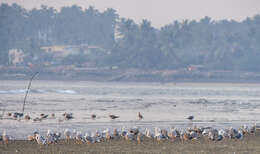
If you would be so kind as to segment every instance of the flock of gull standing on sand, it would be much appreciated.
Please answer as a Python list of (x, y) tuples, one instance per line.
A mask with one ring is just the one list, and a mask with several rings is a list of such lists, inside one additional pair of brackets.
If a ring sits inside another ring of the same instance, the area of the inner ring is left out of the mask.
[[(97, 130), (94, 132), (89, 132), (87, 131), (84, 133), (75, 129), (71, 130), (67, 127), (63, 132), (53, 131), (48, 128), (46, 136), (41, 135), (37, 130), (28, 135), (27, 139), (30, 141), (35, 141), (41, 145), (46, 145), (50, 144), (57, 143), (62, 139), (66, 139), (67, 142), (73, 141), (78, 144), (89, 143), (95, 143), (104, 142), (117, 139), (123, 139), (138, 142), (136, 143), (141, 143), (147, 140), (151, 140), (160, 142), (168, 140), (173, 141), (177, 140), (181, 140), (182, 142), (190, 140), (198, 140), (201, 138), (205, 138), (209, 140), (216, 141), (220, 141), (224, 139), (234, 139), (238, 140), (243, 139), (244, 135), (249, 134), (257, 134), (260, 130), (260, 126), (256, 124), (250, 127), (245, 125), (237, 129), (233, 128), (225, 129), (216, 129), (212, 127), (197, 127), (195, 126), (191, 128), (176, 128), (172, 127), (168, 129), (162, 129), (156, 126), (153, 130), (146, 128), (141, 132), (142, 128), (134, 127), (127, 129), (123, 127), (119, 129), (115, 128), (111, 131), (108, 127), (104, 130)], [(12, 138), (8, 135), (6, 131), (3, 131), (2, 135), (0, 135), (0, 142), (2, 142), (7, 145)], [(73, 117), (71, 113), (64, 113), (63, 115), (65, 119), (69, 119)], [(113, 115), (109, 115), (110, 118), (113, 119), (119, 118), (119, 116)], [(143, 119), (143, 116), (139, 111), (138, 116), (139, 120)], [(190, 116), (186, 118), (193, 121), (194, 116)], [(96, 115), (92, 114), (90, 118), (96, 118)], [(45, 115), (41, 115), (41, 118), (48, 117)]]

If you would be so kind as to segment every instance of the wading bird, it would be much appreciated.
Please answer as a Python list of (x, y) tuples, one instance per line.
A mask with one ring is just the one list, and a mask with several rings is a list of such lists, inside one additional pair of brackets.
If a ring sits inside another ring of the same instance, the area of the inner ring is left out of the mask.
[(4, 144), (8, 144), (9, 142), (9, 137), (6, 132), (7, 131), (3, 131), (2, 138), (2, 139), (4, 143)]
[(138, 112), (138, 117), (140, 121), (141, 119), (142, 121), (143, 117), (140, 112)]

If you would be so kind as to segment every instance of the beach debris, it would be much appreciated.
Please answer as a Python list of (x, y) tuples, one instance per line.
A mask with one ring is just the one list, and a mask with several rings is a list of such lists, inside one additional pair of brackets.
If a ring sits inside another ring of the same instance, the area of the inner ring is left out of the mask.
[(51, 115), (52, 118), (55, 118), (55, 114), (53, 112)]
[(1, 115), (0, 113), (0, 119), (3, 119), (5, 113), (5, 109), (4, 108)]
[(120, 117), (115, 115), (114, 115), (110, 115), (108, 116), (112, 119), (116, 119)]
[(22, 109), (22, 115), (24, 112), (26, 101), (26, 99), (30, 89), (33, 78), (40, 72), (35, 72), (37, 73), (33, 74), (29, 82), (25, 95)]
[(138, 117), (140, 121), (141, 119), (142, 121), (143, 117), (140, 112), (138, 112)]

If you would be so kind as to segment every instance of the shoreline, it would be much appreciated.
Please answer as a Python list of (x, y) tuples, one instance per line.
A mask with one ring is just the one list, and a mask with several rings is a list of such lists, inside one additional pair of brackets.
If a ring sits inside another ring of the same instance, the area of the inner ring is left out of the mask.
[(178, 83), (182, 82), (221, 83), (260, 83), (260, 72), (231, 71), (221, 70), (193, 70), (191, 71), (184, 68), (180, 69), (172, 70), (151, 70), (129, 69), (122, 69), (100, 68), (84, 68), (68, 66), (58, 66), (38, 68), (20, 67), (15, 67), (7, 66), (5, 67), (0, 67), (0, 80), (29, 80), (32, 74), (36, 72), (41, 72), (37, 75), (36, 79), (43, 80), (51, 80), (74, 81), (85, 81), (108, 82), (156, 82), (167, 83), (174, 82)]
[[(37, 77), (33, 80), (48, 81), (72, 81), (70, 82), (79, 81), (94, 82), (98, 82), (103, 83), (101, 82), (129, 83), (133, 82), (134, 83), (163, 83), (161, 84), (168, 83), (175, 83), (173, 84), (182, 83), (217, 83), (215, 84), (221, 83), (226, 84), (224, 83), (237, 84), (260, 84), (260, 78), (259, 80), (243, 79), (244, 80), (238, 79), (203, 79), (205, 78), (197, 79), (185, 79), (171, 80), (167, 80), (159, 79), (161, 80), (155, 79), (151, 80), (151, 79), (146, 80), (144, 79), (137, 79), (117, 80), (112, 80), (107, 78), (97, 77), (96, 79), (92, 78), (88, 78), (80, 77), (74, 78), (58, 76), (40, 76), (42, 77)], [(29, 81), (31, 77), (31, 76), (18, 77), (10, 76), (4, 76), (4, 77), (0, 75), (0, 81), (16, 81), (14, 80), (21, 81)]]

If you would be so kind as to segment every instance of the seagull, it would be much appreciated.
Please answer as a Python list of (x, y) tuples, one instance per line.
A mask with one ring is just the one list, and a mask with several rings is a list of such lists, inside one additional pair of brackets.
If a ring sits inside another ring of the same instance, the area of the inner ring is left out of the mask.
[[(230, 137), (228, 136), (228, 130), (220, 129), (220, 130), (218, 130), (218, 136), (222, 136), (222, 138), (225, 138), (225, 137)], [(220, 138), (221, 138), (221, 137)]]
[(47, 144), (51, 144), (54, 143), (55, 139), (54, 139), (53, 135), (50, 135), (46, 137), (46, 140)]
[(58, 143), (56, 142), (60, 139), (61, 135), (61, 132), (57, 132), (53, 134), (55, 144), (56, 143)]
[(41, 115), (41, 119), (46, 119), (48, 116), (49, 115)]
[(119, 118), (119, 116), (113, 115), (109, 115), (110, 118), (113, 119)]
[(238, 130), (238, 134), (237, 132), (236, 137), (238, 139), (243, 139), (243, 137), (244, 135), (242, 130)]
[(37, 117), (32, 120), (35, 122), (39, 122), (43, 119)]
[(103, 132), (105, 135), (106, 140), (108, 141), (112, 139), (112, 136), (111, 136), (109, 128), (105, 129)]
[(124, 127), (122, 127), (121, 131), (121, 135), (120, 133), (121, 137), (125, 137), (127, 133), (126, 129), (125, 131), (126, 128)]
[(76, 139), (77, 132), (76, 129), (73, 129), (72, 135), (71, 135), (73, 139)]
[(93, 140), (92, 140), (91, 136), (87, 133), (86, 132), (84, 138), (87, 143), (92, 143)]
[(97, 141), (98, 143), (102, 141), (103, 138), (102, 133), (99, 132), (99, 130), (95, 130), (97, 131), (95, 132), (93, 137), (96, 143)]
[(147, 127), (145, 130), (145, 136), (149, 138), (153, 138), (153, 135)]
[(7, 134), (5, 130), (4, 130), (2, 135), (2, 139), (5, 144), (8, 144), (9, 140), (9, 136)]
[(160, 128), (156, 127), (155, 128), (155, 139), (156, 137), (157, 141), (161, 142), (160, 141), (167, 139), (163, 136), (162, 131)]
[(67, 127), (64, 132), (64, 136), (66, 137), (67, 141), (70, 139), (71, 135), (71, 132)]
[(137, 140), (138, 144), (142, 144), (141, 143), (143, 140), (144, 135), (143, 134), (139, 132), (137, 135)]
[(246, 134), (250, 133), (250, 130), (248, 126), (244, 124), (241, 129), (242, 129), (243, 133)]
[(54, 141), (55, 141), (53, 132), (49, 129), (48, 128), (46, 140), (48, 144), (54, 143)]
[(136, 135), (140, 132), (139, 131), (138, 127), (134, 126), (134, 127), (130, 129), (130, 133), (134, 133), (132, 134)]
[(170, 139), (174, 139), (178, 137), (178, 132), (176, 128), (170, 128), (170, 130), (168, 134), (168, 135)]
[(91, 117), (93, 120), (97, 117), (96, 116), (95, 114), (92, 114)]
[(73, 118), (72, 113), (64, 113), (63, 115), (66, 120), (69, 120)]
[(214, 129), (211, 129), (208, 134), (208, 138), (213, 141), (217, 140), (217, 139), (219, 135), (218, 132), (219, 134), (218, 130)]
[(79, 131), (77, 131), (76, 136), (76, 143), (78, 144), (82, 144), (84, 141), (82, 133)]
[(128, 131), (125, 136), (125, 140), (134, 140), (134, 134)]
[(32, 141), (36, 138), (32, 135), (30, 135), (27, 137), (28, 141)]
[(161, 134), (164, 136), (162, 137), (169, 138), (168, 135), (168, 131), (166, 129), (162, 129), (161, 132)]
[(39, 134), (38, 131), (36, 131), (32, 134), (34, 135), (30, 135), (26, 138), (30, 141), (32, 141), (36, 140), (36, 134)]
[(13, 115), (14, 118), (23, 117), (23, 113), (14, 112)]
[(32, 118), (28, 115), (27, 114), (24, 118), (26, 119), (24, 120), (30, 120)]
[(192, 115), (190, 116), (188, 116), (187, 119), (192, 121), (194, 118), (194, 116)]
[(47, 144), (46, 139), (45, 141), (44, 137), (39, 134), (36, 134), (36, 140), (38, 144), (43, 145)]
[(143, 117), (140, 112), (138, 112), (138, 117), (140, 121), (141, 119), (142, 121)]
[(231, 139), (235, 138), (237, 133), (237, 130), (232, 127), (230, 127), (228, 131), (228, 137)]
[(119, 135), (119, 133), (117, 129), (115, 127), (113, 130), (113, 135), (114, 137), (118, 137)]
[(196, 132), (192, 130), (190, 133), (191, 139), (197, 140), (199, 137), (197, 133), (198, 132)]

